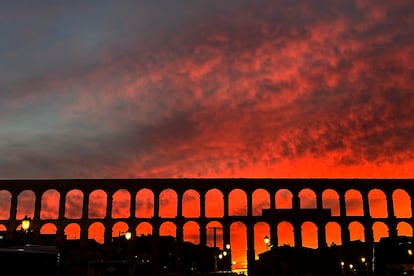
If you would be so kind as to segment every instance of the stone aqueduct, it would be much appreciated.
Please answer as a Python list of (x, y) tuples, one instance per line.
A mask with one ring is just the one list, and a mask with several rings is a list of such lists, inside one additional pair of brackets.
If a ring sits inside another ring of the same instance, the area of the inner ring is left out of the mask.
[[(13, 238), (21, 222), (17, 217), (18, 196), (24, 191), (29, 190), (34, 192), (35, 198), (34, 215), (32, 219), (35, 232), (48, 222), (56, 225), (56, 240), (63, 239), (65, 227), (72, 223), (77, 223), (80, 227), (80, 238), (81, 244), (87, 242), (89, 226), (96, 222), (102, 223), (105, 229), (104, 238), (104, 245), (111, 241), (113, 225), (121, 221), (127, 223), (130, 229), (135, 229), (142, 222), (151, 223), (153, 239), (157, 242), (160, 234), (159, 228), (162, 223), (168, 221), (174, 223), (176, 227), (176, 237), (178, 245), (183, 243), (183, 227), (186, 222), (192, 221), (197, 223), (199, 227), (199, 238), (201, 246), (207, 244), (207, 225), (214, 220), (222, 224), (223, 244), (231, 243), (230, 225), (235, 222), (241, 222), (246, 226), (247, 238), (247, 258), (248, 264), (252, 263), (255, 257), (254, 244), (254, 226), (261, 221), (269, 225), (271, 242), (278, 245), (277, 223), (282, 222), (288, 222), (293, 226), (295, 246), (302, 246), (301, 225), (305, 222), (313, 222), (317, 227), (318, 246), (322, 247), (327, 245), (325, 227), (330, 221), (339, 224), (342, 244), (350, 242), (349, 226), (351, 222), (358, 222), (364, 226), (364, 237), (366, 242), (373, 242), (373, 225), (377, 222), (383, 222), (388, 228), (389, 236), (397, 235), (397, 226), (401, 223), (411, 226), (411, 232), (414, 227), (413, 215), (401, 217), (395, 215), (394, 210), (399, 203), (392, 199), (396, 190), (400, 190), (409, 198), (408, 208), (414, 211), (414, 179), (243, 179), (90, 179), (38, 180), (0, 180), (0, 191), (6, 191), (10, 193), (10, 203), (9, 218), (0, 220), (0, 225), (6, 226), (8, 237)], [(54, 219), (40, 219), (42, 194), (51, 189), (56, 191), (60, 194), (58, 218)], [(104, 191), (107, 195), (106, 214), (105, 218), (88, 218), (89, 195), (94, 191), (99, 189)], [(154, 197), (153, 216), (146, 218), (135, 217), (136, 203), (136, 194), (143, 189), (147, 189), (153, 192)], [(126, 218), (112, 218), (112, 195), (122, 189), (128, 191), (130, 195), (130, 215)], [(66, 195), (72, 190), (80, 190), (83, 194), (82, 217), (75, 219), (65, 217), (65, 204)], [(175, 217), (164, 218), (159, 215), (160, 204), (159, 195), (168, 188), (176, 192), (177, 198), (177, 213)], [(223, 217), (206, 217), (206, 193), (214, 188), (223, 194)], [(385, 195), (387, 216), (378, 218), (370, 215), (368, 194), (374, 190), (379, 190)], [(183, 217), (183, 194), (189, 190), (195, 190), (199, 195), (199, 209), (200, 217)], [(229, 194), (236, 189), (244, 192), (246, 196), (247, 214), (243, 216), (229, 214)], [(347, 215), (345, 194), (350, 190), (359, 192), (362, 199), (363, 214), (359, 216), (353, 216)], [(262, 215), (253, 214), (253, 192), (262, 189), (269, 194), (270, 208), (263, 210)], [(338, 196), (339, 206), (339, 214), (332, 216), (329, 210), (323, 208), (322, 194), (328, 190), (334, 190)], [(276, 208), (276, 193), (284, 188), (292, 194), (290, 210)], [(316, 208), (305, 210), (301, 204), (299, 194), (305, 189), (313, 190), (316, 200)]]

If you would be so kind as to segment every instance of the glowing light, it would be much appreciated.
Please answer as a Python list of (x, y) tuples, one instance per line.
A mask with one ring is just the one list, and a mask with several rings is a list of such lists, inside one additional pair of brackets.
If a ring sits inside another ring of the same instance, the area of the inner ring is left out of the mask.
[(267, 246), (270, 242), (270, 240), (268, 236), (266, 235), (264, 238), (264, 242)]
[(25, 216), (22, 221), (21, 226), (24, 232), (28, 232), (31, 223), (30, 218), (29, 218), (26, 216)]

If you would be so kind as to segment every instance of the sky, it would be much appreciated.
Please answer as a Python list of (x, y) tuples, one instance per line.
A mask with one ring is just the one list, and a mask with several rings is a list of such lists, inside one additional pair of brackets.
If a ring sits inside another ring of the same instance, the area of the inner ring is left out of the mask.
[(0, 179), (98, 178), (263, 177), (279, 178), (325, 177), (366, 178), (413, 178), (414, 170), (414, 2), (410, 0), (379, 1), (347, 0), (266, 0), (186, 1), (182, 0), (120, 1), (61, 1), (2, 1), (0, 8)]
[(47, 178), (213, 177), (412, 177), (414, 161), (414, 27), (414, 2), (409, 0), (383, 1), (322, 0), (310, 1), (294, 0), (156, 1), (74, 1), (58, 3), (54, 1), (7, 1), (0, 4), (0, 166), (0, 179)]

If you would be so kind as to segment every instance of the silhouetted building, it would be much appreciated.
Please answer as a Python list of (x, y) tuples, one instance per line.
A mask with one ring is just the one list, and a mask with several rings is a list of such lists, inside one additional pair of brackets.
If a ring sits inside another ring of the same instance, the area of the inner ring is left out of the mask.
[(35, 245), (16, 245), (14, 246), (9, 246), (0, 248), (0, 275), (5, 276), (14, 276), (37, 275), (50, 276), (63, 275), (63, 268), (61, 262), (60, 252), (59, 248), (55, 246)]
[(381, 238), (379, 242), (375, 244), (374, 253), (374, 263), (375, 275), (381, 276), (390, 275), (414, 275), (414, 258), (413, 254), (414, 250), (413, 243), (413, 237), (397, 236), (399, 237), (391, 237)]
[(361, 275), (368, 275), (370, 267), (369, 253), (372, 249), (369, 244), (366, 244), (360, 241), (353, 241), (344, 246), (338, 246), (333, 244), (329, 247), (314, 249), (303, 247), (292, 247), (288, 246), (274, 247), (270, 250), (258, 255), (260, 259), (256, 261), (252, 275), (257, 276), (261, 275), (278, 276), (312, 276)]
[[(42, 259), (44, 262), (37, 262), (38, 266), (33, 266), (30, 271), (38, 271), (43, 268), (46, 273), (39, 273), (39, 275), (75, 275), (79, 276), (86, 275), (96, 276), (111, 275), (153, 275), (155, 269), (157, 275), (197, 275), (206, 274), (215, 270), (215, 258), (218, 254), (219, 248), (205, 247), (188, 242), (184, 242), (181, 250), (177, 245), (176, 238), (169, 236), (160, 236), (158, 240), (158, 260), (154, 260), (154, 238), (150, 235), (143, 235), (126, 240), (124, 236), (113, 237), (109, 248), (102, 244), (97, 243), (94, 239), (89, 239), (86, 244), (78, 240), (64, 240), (60, 245), (56, 244), (55, 235), (39, 235), (39, 242), (35, 245), (26, 245), (26, 242), (31, 240), (20, 232), (16, 234), (17, 240), (6, 240), (0, 231), (0, 252), (3, 258), (1, 264), (8, 271), (16, 271), (22, 261), (30, 260), (34, 261), (43, 256), (46, 252), (52, 257), (50, 248), (55, 248), (58, 255), (58, 265), (51, 261), (50, 257)], [(2, 270), (0, 275), (21, 275), (19, 274), (4, 274)], [(229, 269), (221, 264), (220, 269)], [(35, 257), (28, 259), (31, 255)]]

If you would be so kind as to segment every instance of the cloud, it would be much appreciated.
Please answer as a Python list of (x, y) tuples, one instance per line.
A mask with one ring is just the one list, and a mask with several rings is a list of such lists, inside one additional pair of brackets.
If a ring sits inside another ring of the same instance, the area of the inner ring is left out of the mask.
[[(311, 2), (289, 1), (232, 2), (227, 4), (185, 5), (179, 1), (169, 7), (160, 9), (159, 3), (141, 4), (140, 9), (132, 9), (128, 5), (117, 7), (126, 16), (121, 21), (103, 6), (100, 14), (109, 14), (105, 25), (111, 34), (101, 37), (100, 17), (81, 17), (83, 21), (93, 23), (85, 32), (97, 31), (95, 41), (105, 41), (106, 47), (95, 47), (93, 43), (81, 51), (80, 57), (88, 57), (84, 62), (71, 62), (67, 57), (56, 66), (57, 70), (7, 83), (7, 103), (1, 103), (0, 123), (8, 122), (7, 138), (0, 145), (13, 158), (0, 160), (0, 173), (6, 178), (138, 177), (235, 177), (324, 176), (381, 177), (393, 175), (408, 176), (413, 157), (414, 136), (412, 78), (414, 71), (413, 31), (409, 27), (412, 22), (413, 5), (409, 0), (386, 3), (320, 0)], [(143, 17), (132, 16), (130, 10), (139, 10)], [(54, 56), (65, 47), (51, 48)], [(13, 125), (31, 126), (15, 131)], [(26, 168), (23, 176), (14, 168)], [(45, 37), (52, 40), (52, 32), (46, 32)], [(37, 112), (22, 116), (37, 107)]]

